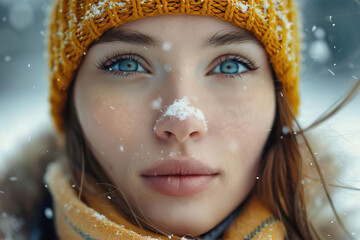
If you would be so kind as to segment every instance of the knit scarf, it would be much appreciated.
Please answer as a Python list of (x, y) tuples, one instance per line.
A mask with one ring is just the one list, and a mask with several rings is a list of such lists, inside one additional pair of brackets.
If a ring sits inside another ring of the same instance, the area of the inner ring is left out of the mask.
[[(63, 165), (57, 161), (48, 166), (44, 179), (49, 188), (54, 201), (55, 221), (57, 234), (60, 240), (79, 239), (93, 240), (97, 239), (116, 240), (128, 239), (139, 240), (170, 239), (172, 236), (159, 235), (150, 231), (141, 228), (131, 223), (116, 210), (111, 204), (110, 199), (106, 204), (102, 199), (101, 201), (90, 195), (86, 195), (85, 199), (88, 205), (79, 199), (74, 189), (71, 185), (69, 176), (65, 172)], [(261, 202), (256, 195), (251, 197), (225, 231), (222, 238), (223, 240), (256, 239), (284, 240), (285, 230), (283, 224), (274, 217), (265, 207)]]

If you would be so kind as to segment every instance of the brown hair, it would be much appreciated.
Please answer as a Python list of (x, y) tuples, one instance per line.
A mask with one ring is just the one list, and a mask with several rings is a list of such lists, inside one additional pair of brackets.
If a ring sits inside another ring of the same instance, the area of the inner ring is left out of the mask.
[[(276, 100), (277, 106), (275, 119), (271, 133), (264, 148), (259, 170), (259, 178), (252, 191), (258, 194), (268, 208), (284, 225), (286, 229), (286, 239), (322, 239), (309, 219), (305, 193), (302, 181), (307, 174), (305, 157), (315, 165), (315, 169), (336, 218), (346, 234), (350, 236), (345, 228), (334, 207), (318, 163), (305, 136), (292, 111), (283, 92), (281, 82), (275, 81)], [(90, 179), (102, 188), (103, 194), (111, 195), (111, 200), (116, 208), (127, 216), (129, 221), (143, 228), (166, 235), (167, 234), (158, 230), (151, 225), (142, 214), (133, 209), (127, 200), (126, 194), (119, 189), (113, 186), (88, 146), (86, 142), (76, 114), (74, 100), (73, 83), (69, 91), (69, 95), (64, 114), (64, 126), (66, 141), (66, 148), (69, 164), (72, 170), (73, 182), (78, 186), (79, 198), (83, 190), (88, 192)], [(353, 88), (339, 104), (329, 109), (328, 113), (323, 115), (306, 130), (311, 129), (334, 114), (355, 95), (356, 90), (360, 85), (360, 79)]]
[[(340, 219), (330, 196), (326, 183), (318, 162), (304, 133), (331, 117), (354, 97), (360, 85), (360, 78), (356, 83), (352, 88), (350, 92), (345, 95), (344, 99), (337, 104), (331, 107), (306, 129), (302, 130), (286, 99), (281, 90), (277, 91), (277, 110), (275, 122), (260, 164), (260, 179), (255, 186), (255, 190), (262, 199), (267, 199), (264, 203), (269, 207), (275, 216), (281, 220), (285, 226), (288, 239), (322, 239), (309, 219), (307, 209), (306, 193), (303, 186), (305, 178), (314, 178), (314, 173), (316, 174), (325, 193), (327, 199), (340, 226), (348, 237), (352, 238)], [(307, 166), (310, 164), (315, 166), (315, 172), (311, 173)], [(289, 131), (284, 132), (284, 127), (288, 127)], [(348, 189), (359, 190), (359, 189), (349, 187)]]

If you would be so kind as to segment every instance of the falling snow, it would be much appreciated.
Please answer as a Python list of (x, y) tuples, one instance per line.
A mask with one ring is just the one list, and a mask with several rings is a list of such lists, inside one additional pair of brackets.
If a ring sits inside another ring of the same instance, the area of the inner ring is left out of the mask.
[(159, 96), (158, 98), (153, 101), (152, 100), (151, 107), (152, 109), (157, 110), (161, 109), (162, 102), (162, 98)]
[(309, 52), (310, 57), (316, 62), (322, 64), (327, 62), (330, 58), (331, 54), (330, 49), (326, 41), (325, 40), (326, 34), (323, 28), (315, 28), (314, 33), (316, 40), (310, 43)]
[(162, 49), (165, 51), (167, 51), (171, 49), (172, 45), (172, 43), (168, 42), (164, 42), (163, 46), (162, 44)]
[(46, 217), (46, 218), (51, 219), (53, 218), (53, 212), (51, 208), (46, 208), (44, 212), (44, 213)]
[(334, 76), (335, 76), (335, 74), (332, 70), (328, 69), (329, 72)]
[(9, 56), (5, 56), (4, 59), (5, 62), (10, 62), (11, 60), (11, 56), (7, 55)]
[(10, 177), (9, 180), (14, 182), (15, 181), (19, 180), (18, 179), (17, 177)]
[(286, 126), (285, 125), (282, 129), (282, 133), (285, 135), (289, 134), (290, 132), (290, 128)]

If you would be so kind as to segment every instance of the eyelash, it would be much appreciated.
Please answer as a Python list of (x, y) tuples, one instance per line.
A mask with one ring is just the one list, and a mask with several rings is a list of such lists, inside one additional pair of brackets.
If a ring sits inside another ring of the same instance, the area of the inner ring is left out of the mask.
[(136, 54), (133, 54), (131, 51), (126, 53), (116, 52), (115, 54), (111, 55), (106, 55), (104, 58), (97, 62), (97, 68), (101, 70), (105, 71), (110, 74), (114, 74), (116, 76), (124, 77), (138, 73), (135, 71), (131, 72), (119, 71), (113, 71), (109, 70), (109, 69), (120, 61), (123, 60), (128, 60), (128, 59), (137, 61), (139, 63), (143, 66), (145, 62), (144, 61), (143, 59)]
[[(97, 68), (101, 70), (105, 71), (116, 76), (124, 77), (132, 75), (139, 72), (133, 71), (128, 72), (124, 71), (110, 71), (109, 69), (120, 61), (123, 60), (128, 60), (128, 59), (137, 61), (139, 63), (144, 67), (144, 60), (136, 54), (130, 52), (124, 53), (116, 52), (115, 54), (106, 56), (97, 63)], [(219, 65), (226, 61), (230, 60), (234, 60), (248, 69), (248, 71), (244, 72), (237, 73), (231, 74), (219, 73), (223, 77), (228, 78), (232, 78), (241, 77), (248, 72), (257, 70), (259, 68), (257, 64), (249, 56), (241, 57), (242, 53), (238, 55), (223, 55), (219, 57), (215, 60), (217, 64), (211, 71), (213, 71)], [(218, 72), (214, 74), (219, 74)], [(145, 67), (144, 68), (146, 71)]]
[(215, 60), (217, 64), (216, 65), (213, 69), (212, 71), (219, 65), (226, 61), (230, 60), (234, 60), (240, 64), (241, 64), (247, 68), (248, 70), (249, 71), (231, 74), (220, 73), (220, 75), (221, 75), (226, 78), (230, 78), (243, 77), (243, 75), (249, 73), (249, 72), (257, 70), (259, 67), (254, 60), (253, 60), (248, 56), (245, 55), (244, 57), (241, 56), (245, 54), (240, 54), (236, 55), (223, 55), (219, 57)]

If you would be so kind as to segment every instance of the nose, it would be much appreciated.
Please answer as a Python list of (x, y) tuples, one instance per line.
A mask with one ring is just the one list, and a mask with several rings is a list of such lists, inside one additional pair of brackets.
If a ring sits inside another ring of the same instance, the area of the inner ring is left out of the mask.
[(167, 142), (176, 140), (177, 142), (182, 143), (188, 139), (190, 139), (195, 142), (203, 138), (207, 131), (207, 123), (205, 119), (204, 115), (201, 110), (196, 108), (182, 105), (181, 107), (172, 108), (176, 103), (168, 107), (166, 111), (161, 114), (160, 119), (156, 120), (156, 123), (154, 127), (154, 131), (157, 137), (163, 141)]

